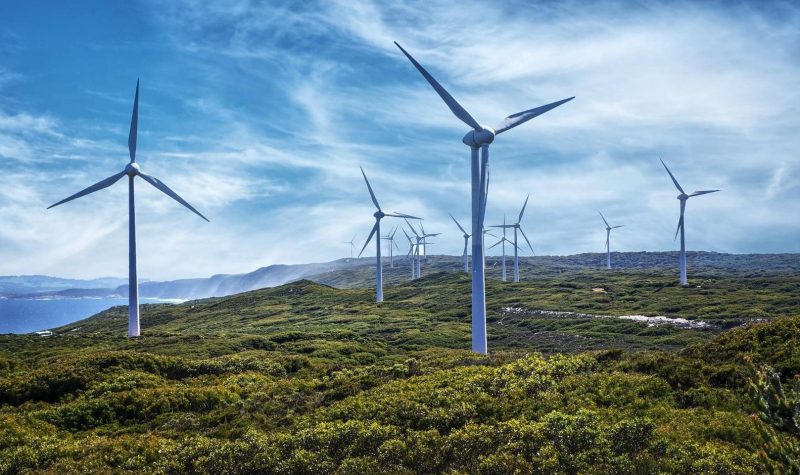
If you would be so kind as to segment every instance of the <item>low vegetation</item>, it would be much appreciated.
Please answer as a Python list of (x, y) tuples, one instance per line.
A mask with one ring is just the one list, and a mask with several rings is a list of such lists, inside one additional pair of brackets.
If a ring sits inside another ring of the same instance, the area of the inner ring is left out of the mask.
[[(576, 271), (513, 284), (489, 280), (490, 356), (469, 353), (469, 280), (464, 275), (437, 273), (410, 284), (386, 288), (386, 303), (375, 306), (370, 289), (337, 289), (307, 281), (216, 299), (143, 307), (143, 338), (125, 339), (126, 310), (120, 307), (54, 331), (54, 337), (0, 336), (0, 473), (37, 472), (363, 474), (367, 473), (724, 474), (800, 473), (800, 318), (797, 314), (798, 279), (784, 272), (748, 277), (712, 270), (694, 282), (700, 286), (683, 290), (657, 270), (613, 272)], [(681, 317), (712, 322), (707, 328), (658, 327), (621, 319), (537, 315), (507, 308), (621, 315), (632, 313)]]

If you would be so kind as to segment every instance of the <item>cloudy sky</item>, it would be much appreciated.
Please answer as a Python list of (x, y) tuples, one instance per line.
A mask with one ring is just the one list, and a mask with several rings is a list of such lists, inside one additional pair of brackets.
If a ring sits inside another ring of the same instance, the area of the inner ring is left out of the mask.
[(690, 199), (687, 211), (688, 249), (739, 252), (800, 252), (800, 7), (793, 3), (609, 2), (586, 7), (585, 2), (343, 1), (302, 2), (214, 1), (49, 2), (33, 0), (0, 4), (0, 160), (0, 275), (37, 273), (70, 277), (124, 276), (127, 272), (127, 188), (124, 183), (47, 211), (45, 207), (122, 169), (127, 162), (127, 138), (135, 81), (141, 77), (138, 160), (144, 171), (160, 178), (212, 220), (208, 224), (140, 180), (137, 186), (139, 275), (149, 279), (167, 279), (249, 271), (264, 265), (330, 260), (348, 255), (347, 242), (355, 233), (360, 245), (372, 226), (372, 207), (358, 167), (363, 166), (384, 209), (424, 216), (426, 231), (443, 232), (435, 251), (458, 254), (463, 243), (447, 212), (469, 223), (469, 149), (459, 141), (466, 130), (392, 42), (398, 41), (425, 66), (477, 120), (491, 126), (509, 114), (574, 95), (577, 99), (498, 137), (492, 147), (492, 180), (486, 224), (517, 214), (527, 193), (532, 194), (523, 224), (539, 255), (601, 251), (605, 236), (598, 209), (614, 224), (625, 224), (611, 239), (614, 250), (673, 250), (678, 213), (677, 194), (657, 158), (662, 156), (687, 191), (720, 187), (721, 193)]

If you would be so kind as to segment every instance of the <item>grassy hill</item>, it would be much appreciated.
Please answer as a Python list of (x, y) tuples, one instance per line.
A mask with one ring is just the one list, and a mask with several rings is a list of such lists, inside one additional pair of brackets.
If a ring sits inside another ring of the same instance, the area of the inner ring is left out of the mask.
[[(170, 305), (142, 306), (142, 338), (124, 339), (127, 313), (121, 306), (56, 330), (54, 337), (0, 336), (0, 472), (263, 473), (717, 473), (721, 474), (796, 473), (800, 470), (800, 320), (798, 312), (800, 278), (784, 270), (755, 271), (707, 268), (695, 271), (692, 288), (680, 288), (672, 272), (663, 269), (602, 271), (575, 269), (544, 275), (516, 284), (487, 281), (490, 356), (469, 353), (469, 276), (435, 272), (417, 281), (385, 288), (386, 302), (376, 306), (370, 288), (337, 288), (306, 281), (224, 297)], [(712, 323), (699, 329), (647, 324), (615, 318), (595, 318), (587, 314), (607, 315), (662, 315)], [(545, 314), (539, 310), (573, 311), (581, 314)], [(771, 323), (739, 325), (768, 317)]]

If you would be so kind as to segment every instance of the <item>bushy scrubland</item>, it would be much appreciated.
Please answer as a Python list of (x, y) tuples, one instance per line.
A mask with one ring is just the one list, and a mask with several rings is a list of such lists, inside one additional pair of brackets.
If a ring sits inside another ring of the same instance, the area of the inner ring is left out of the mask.
[[(525, 283), (490, 292), (490, 356), (479, 356), (465, 350), (469, 342), (468, 294), (460, 287), (468, 282), (459, 276), (443, 276), (387, 289), (387, 302), (380, 306), (370, 303), (368, 289), (339, 290), (307, 282), (176, 306), (145, 306), (142, 339), (125, 339), (125, 309), (113, 309), (89, 320), (58, 329), (54, 337), (0, 336), (0, 473), (37, 472), (363, 474), (367, 473), (726, 474), (800, 473), (800, 317), (786, 317), (729, 330), (687, 330), (612, 320), (543, 319), (501, 314), (498, 309), (510, 305), (533, 307), (537, 297)], [(688, 289), (678, 306), (697, 306), (695, 289)], [(731, 290), (733, 307), (744, 297)]]

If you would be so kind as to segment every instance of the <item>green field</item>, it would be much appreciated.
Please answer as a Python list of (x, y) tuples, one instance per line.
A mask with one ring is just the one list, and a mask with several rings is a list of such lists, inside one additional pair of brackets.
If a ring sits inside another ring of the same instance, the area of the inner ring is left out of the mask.
[[(124, 339), (128, 309), (119, 307), (55, 330), (53, 337), (0, 336), (0, 473), (36, 472), (261, 473), (629, 473), (744, 474), (800, 472), (800, 279), (790, 264), (754, 270), (697, 266), (690, 274), (692, 287), (680, 288), (673, 269), (632, 267), (610, 271), (561, 264), (526, 265), (521, 284), (487, 280), (490, 356), (470, 353), (469, 275), (438, 271), (458, 264), (458, 258), (441, 258), (423, 266), (423, 279), (407, 283), (408, 266), (386, 270), (385, 303), (376, 306), (372, 289), (360, 287), (370, 280), (369, 267), (314, 278), (341, 288), (306, 281), (220, 298), (142, 307), (142, 338)], [(701, 328), (646, 324), (611, 316), (632, 315), (679, 317), (708, 323)], [(549, 315), (544, 310), (598, 315)], [(498, 271), (490, 262), (490, 278)]]

